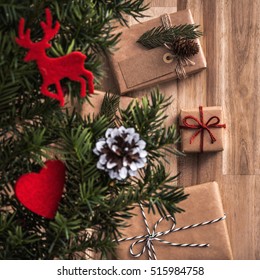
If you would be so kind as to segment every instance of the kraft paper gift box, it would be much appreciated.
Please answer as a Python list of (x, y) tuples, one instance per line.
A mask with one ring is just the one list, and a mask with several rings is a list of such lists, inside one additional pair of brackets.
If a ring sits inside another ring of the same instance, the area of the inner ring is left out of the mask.
[[(185, 244), (190, 243), (195, 244), (203, 244), (208, 243), (210, 247), (179, 247), (171, 246), (155, 240), (152, 241), (157, 260), (225, 260), (232, 259), (232, 253), (225, 219), (220, 221), (206, 225), (173, 232), (157, 237), (171, 243), (176, 243)], [(186, 211), (175, 215), (176, 221), (176, 228), (217, 219), (225, 217), (218, 185), (216, 181), (185, 188), (185, 193), (190, 194), (188, 198), (178, 205)], [(123, 238), (133, 237), (143, 235), (148, 235), (141, 212), (140, 207), (136, 206), (133, 211), (136, 215), (127, 221), (130, 226), (122, 229)], [(123, 260), (148, 260), (148, 249), (139, 257), (135, 258), (130, 253), (130, 245), (139, 239), (119, 242), (116, 249), (116, 258)], [(162, 217), (157, 213), (154, 215), (151, 211), (149, 214), (145, 207), (145, 213), (151, 234), (154, 224)], [(160, 232), (167, 231), (171, 226), (171, 220), (165, 220), (156, 227), (156, 232)], [(133, 246), (133, 253), (140, 253), (145, 243), (143, 242)]]
[[(171, 63), (166, 63), (163, 58), (170, 51), (163, 47), (159, 47), (149, 50), (140, 44), (136, 42), (143, 33), (155, 27), (162, 25), (161, 17), (157, 18), (133, 25), (129, 28), (119, 28), (117, 33), (121, 32), (120, 41), (117, 46), (117, 50), (111, 55), (109, 55), (110, 64), (119, 90), (121, 94), (125, 94), (134, 90), (141, 89), (149, 86), (153, 86), (166, 81), (177, 79), (177, 75), (175, 69), (177, 64), (175, 60)], [(199, 40), (196, 39), (200, 49), (199, 53), (189, 58), (196, 64), (186, 66), (184, 67), (188, 76), (205, 68), (206, 68), (206, 62)], [(190, 10), (185, 10), (169, 14), (170, 16), (172, 26), (177, 25), (194, 23), (194, 21)]]
[(199, 106), (199, 107), (191, 109), (181, 109), (179, 121), (181, 132), (181, 146), (182, 151), (187, 153), (206, 152), (213, 152), (222, 151), (224, 148), (224, 143), (223, 139), (224, 133), (224, 129), (226, 125), (223, 121), (223, 117), (222, 108), (218, 106), (206, 107)]

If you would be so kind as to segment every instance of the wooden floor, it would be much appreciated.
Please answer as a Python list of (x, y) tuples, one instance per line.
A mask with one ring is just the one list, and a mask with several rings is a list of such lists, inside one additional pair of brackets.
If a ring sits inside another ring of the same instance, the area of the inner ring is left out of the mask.
[[(222, 153), (200, 154), (188, 156), (177, 163), (173, 157), (171, 168), (174, 173), (177, 169), (182, 172), (181, 183), (185, 186), (193, 185), (214, 180), (219, 183), (225, 211), (228, 217), (227, 222), (233, 253), (235, 259), (260, 259), (260, 108), (260, 81), (258, 77), (260, 73), (260, 19), (259, 15), (260, 5), (260, 0), (159, 0), (149, 1), (152, 7), (151, 14), (158, 17), (162, 12), (171, 12), (188, 8), (191, 9), (195, 22), (201, 25), (204, 35), (201, 41), (206, 57), (208, 66), (207, 70), (194, 75), (183, 81), (170, 81), (159, 86), (166, 95), (174, 95), (174, 101), (168, 112), (171, 122), (176, 120), (181, 107), (191, 108), (199, 105), (208, 106), (219, 105), (223, 107), (227, 125), (225, 141), (225, 148)], [(133, 93), (134, 97), (141, 96), (150, 90), (146, 90)]]

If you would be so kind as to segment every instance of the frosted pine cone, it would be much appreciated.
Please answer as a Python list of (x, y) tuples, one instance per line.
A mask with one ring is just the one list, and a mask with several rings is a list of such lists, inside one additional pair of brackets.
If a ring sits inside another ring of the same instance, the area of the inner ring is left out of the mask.
[(121, 180), (125, 179), (129, 176), (134, 176), (137, 174), (137, 170), (144, 167), (144, 166), (147, 161), (147, 152), (144, 150), (146, 146), (146, 142), (140, 139), (140, 135), (136, 133), (134, 128), (126, 128), (122, 126), (121, 127), (112, 129), (111, 127), (106, 131), (105, 138), (100, 139), (96, 144), (95, 150), (93, 150), (95, 154), (99, 156), (99, 160), (97, 164), (97, 168), (108, 172), (111, 179), (116, 179)]

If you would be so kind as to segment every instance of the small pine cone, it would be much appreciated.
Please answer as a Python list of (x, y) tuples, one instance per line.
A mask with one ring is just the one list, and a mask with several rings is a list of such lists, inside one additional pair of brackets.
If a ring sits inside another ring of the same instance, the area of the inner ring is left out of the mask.
[(176, 38), (172, 43), (168, 43), (166, 44), (167, 48), (171, 50), (173, 53), (175, 55), (181, 58), (187, 58), (196, 55), (199, 51), (199, 45), (193, 40), (182, 38)]
[(106, 131), (105, 138), (100, 139), (96, 144), (95, 149), (93, 150), (95, 154), (99, 156), (99, 160), (97, 164), (97, 168), (106, 171), (109, 175), (111, 179), (116, 179), (121, 180), (126, 179), (129, 175), (134, 177), (137, 173), (137, 170), (144, 167), (144, 166), (147, 161), (147, 153), (145, 150), (146, 142), (140, 139), (140, 135), (136, 133), (134, 128), (126, 128), (122, 126), (121, 127), (112, 129), (110, 128)]

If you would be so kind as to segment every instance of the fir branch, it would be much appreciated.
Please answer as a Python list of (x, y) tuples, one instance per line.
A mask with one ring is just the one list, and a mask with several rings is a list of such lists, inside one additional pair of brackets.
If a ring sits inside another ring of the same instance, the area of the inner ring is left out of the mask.
[(30, 3), (31, 2), (26, 0), (24, 1), (7, 1), (1, 0), (0, 3), (0, 24), (1, 28), (3, 26), (13, 25), (13, 24), (18, 21), (22, 14), (23, 13), (27, 10), (28, 10), (28, 6)]
[[(34, 62), (26, 64), (23, 60), (25, 51), (18, 47), (14, 39), (17, 35), (17, 28), (20, 17), (26, 18), (26, 28), (31, 28), (32, 41), (42, 38), (42, 31), (39, 27), (40, 21), (45, 19), (44, 8), (50, 7), (54, 20), (59, 20), (61, 24), (60, 34), (52, 41), (53, 49), (49, 49), (48, 55), (52, 57), (76, 50), (82, 51), (88, 56), (87, 65), (96, 75), (101, 74), (97, 52), (115, 47), (119, 37), (112, 34), (113, 29), (112, 21), (116, 19), (124, 22), (123, 13), (139, 18), (144, 10), (143, 1), (110, 1), (80, 0), (72, 1), (48, 0), (44, 1), (36, 0), (0, 0), (0, 138), (0, 259), (68, 259), (77, 258), (89, 248), (105, 257), (114, 250), (115, 245), (112, 241), (126, 223), (125, 219), (131, 216), (130, 211), (134, 204), (148, 200), (150, 207), (157, 207), (161, 212), (166, 211), (178, 212), (177, 202), (181, 200), (183, 194), (177, 192), (175, 179), (166, 175), (163, 165), (160, 170), (153, 160), (158, 162), (178, 141), (178, 134), (174, 127), (164, 128), (163, 123), (166, 118), (164, 111), (172, 101), (156, 91), (148, 98), (143, 98), (141, 104), (132, 102), (126, 110), (121, 110), (122, 122), (126, 127), (133, 127), (140, 133), (140, 137), (147, 142), (148, 164), (139, 177), (133, 177), (121, 182), (112, 179), (104, 172), (97, 168), (97, 157), (93, 152), (96, 141), (103, 137), (107, 129), (118, 124), (114, 114), (118, 106), (119, 97), (112, 94), (106, 95), (100, 114), (96, 118), (90, 115), (83, 119), (75, 110), (61, 109), (57, 101), (44, 96), (40, 92), (41, 78)], [(56, 157), (63, 160), (67, 168), (65, 189), (55, 218), (52, 222), (31, 212), (18, 201), (14, 194), (14, 187), (17, 180), (21, 175), (31, 172), (39, 172), (45, 159)], [(61, 86), (67, 86), (69, 95), (73, 97), (79, 85), (64, 79)], [(83, 232), (88, 228), (96, 229), (98, 233), (90, 237)]]
[(126, 0), (128, 1), (123, 0), (119, 0), (115, 1), (111, 0), (107, 1), (106, 0), (102, 0), (100, 1), (96, 1), (96, 4), (99, 5), (99, 3), (103, 3), (103, 4), (107, 5), (107, 9), (112, 12), (113, 16), (117, 19), (118, 19), (121, 24), (124, 25), (128, 26), (128, 21), (125, 15), (128, 15), (132, 17), (136, 20), (138, 21), (139, 18), (141, 18), (145, 17), (144, 12), (148, 10), (149, 8), (149, 4), (144, 4), (144, 0)]
[(165, 113), (165, 109), (172, 103), (171, 97), (167, 98), (161, 93), (160, 93), (159, 89), (154, 89), (151, 93), (150, 97), (144, 97), (141, 102), (133, 101), (129, 104), (127, 108), (123, 110), (119, 110), (120, 114), (120, 118), (119, 120), (120, 124), (126, 127), (134, 127), (138, 133), (139, 132), (143, 139), (147, 144), (146, 149), (149, 153), (150, 164), (153, 164), (154, 160), (156, 161), (162, 158), (166, 159), (165, 156), (166, 152), (179, 156), (184, 154), (177, 150), (177, 145), (180, 141), (180, 137), (174, 124), (167, 128), (163, 125), (168, 116)]
[(142, 200), (142, 204), (150, 210), (154, 211), (155, 206), (162, 217), (170, 213), (173, 217), (175, 213), (184, 211), (176, 205), (187, 198), (187, 196), (184, 192), (183, 186), (176, 185), (179, 174), (172, 176), (170, 174), (166, 173), (165, 168), (161, 162), (156, 166), (148, 164), (144, 170), (139, 173), (141, 178), (138, 182), (139, 187), (145, 195), (144, 199)]
[(200, 26), (199, 25), (191, 24), (183, 24), (185, 25), (180, 25), (171, 27), (167, 29), (166, 29), (162, 26), (157, 27), (153, 28), (152, 29), (145, 32), (137, 41), (137, 42), (141, 44), (145, 47), (149, 49), (150, 49), (162, 46), (166, 43), (172, 43), (172, 40), (173, 42), (175, 38), (180, 38), (178, 37), (189, 39), (195, 39), (201, 36), (202, 36), (202, 32), (196, 29)]
[(115, 122), (116, 111), (118, 110), (119, 106), (119, 104), (120, 96), (116, 94), (111, 94), (107, 92), (105, 95), (101, 106), (100, 113), (101, 117), (103, 115), (112, 123), (114, 120)]

